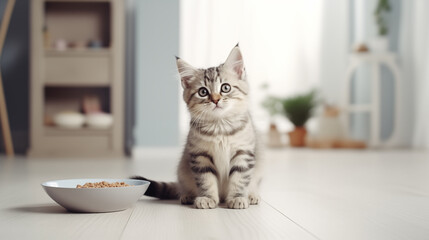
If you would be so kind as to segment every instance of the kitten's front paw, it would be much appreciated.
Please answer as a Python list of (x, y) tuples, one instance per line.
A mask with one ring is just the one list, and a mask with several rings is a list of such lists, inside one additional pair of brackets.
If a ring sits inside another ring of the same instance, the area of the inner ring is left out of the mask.
[(249, 194), (249, 201), (250, 205), (257, 205), (259, 203), (260, 199), (259, 195), (255, 194)]
[(211, 209), (215, 208), (217, 204), (215, 200), (207, 197), (197, 197), (194, 202), (195, 207), (199, 209)]
[(227, 201), (228, 208), (237, 209), (245, 209), (249, 207), (249, 202), (247, 198), (243, 197), (238, 197), (228, 200)]

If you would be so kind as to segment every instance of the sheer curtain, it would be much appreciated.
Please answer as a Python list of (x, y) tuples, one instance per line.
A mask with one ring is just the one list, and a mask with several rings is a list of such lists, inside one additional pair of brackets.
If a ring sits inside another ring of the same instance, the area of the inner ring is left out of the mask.
[[(404, 137), (412, 139), (413, 146), (419, 148), (429, 148), (429, 41), (429, 1), (425, 0), (409, 0), (402, 1), (400, 43), (400, 52), (403, 59), (403, 85), (404, 107), (403, 111), (402, 128), (404, 133)], [(408, 116), (414, 116), (414, 118)], [(407, 135), (412, 134), (412, 136)]]
[[(241, 47), (251, 88), (251, 111), (258, 128), (263, 129), (267, 127), (269, 118), (260, 103), (268, 93), (281, 96), (291, 95), (309, 90), (320, 84), (321, 80), (321, 68), (323, 59), (321, 56), (323, 20), (323, 3), (328, 0), (302, 0), (298, 1), (286, 0), (220, 0), (212, 1), (190, 0), (182, 0), (180, 14), (180, 54), (183, 59), (197, 67), (206, 67), (216, 65), (223, 62), (234, 45), (239, 42)], [(188, 116), (184, 105), (181, 100), (181, 128), (185, 133), (187, 129)], [(269, 88), (265, 91), (260, 87), (264, 84), (268, 84)]]

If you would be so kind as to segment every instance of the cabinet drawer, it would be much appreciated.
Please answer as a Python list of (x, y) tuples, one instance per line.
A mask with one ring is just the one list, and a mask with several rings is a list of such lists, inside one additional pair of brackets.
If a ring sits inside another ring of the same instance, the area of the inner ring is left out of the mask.
[(48, 57), (46, 59), (46, 83), (49, 84), (72, 85), (101, 85), (110, 83), (109, 74), (109, 57)]

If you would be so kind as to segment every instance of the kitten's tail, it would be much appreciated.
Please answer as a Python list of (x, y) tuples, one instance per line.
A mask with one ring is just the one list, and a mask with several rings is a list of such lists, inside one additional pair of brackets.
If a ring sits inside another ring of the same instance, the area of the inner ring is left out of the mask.
[(168, 182), (170, 183), (163, 182), (159, 182), (147, 179), (143, 177), (139, 176), (132, 176), (131, 179), (135, 179), (148, 181), (151, 183), (150, 184), (147, 190), (144, 195), (155, 197), (161, 199), (179, 199), (180, 195), (179, 193), (178, 184), (175, 182)]

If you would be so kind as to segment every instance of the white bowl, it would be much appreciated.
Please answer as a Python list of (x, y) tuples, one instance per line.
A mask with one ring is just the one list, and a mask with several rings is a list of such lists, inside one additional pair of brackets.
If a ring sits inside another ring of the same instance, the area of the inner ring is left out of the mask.
[(85, 119), (84, 115), (76, 112), (62, 112), (64, 113), (59, 113), (55, 115), (53, 119), (55, 124), (60, 127), (67, 128), (78, 128), (82, 127), (85, 121)]
[[(151, 182), (141, 180), (127, 179), (69, 179), (67, 180), (61, 180), (49, 181), (42, 183), (42, 185), (47, 194), (57, 203), (72, 212), (110, 212), (124, 210), (133, 206), (145, 192)], [(75, 188), (78, 184), (82, 185), (88, 182), (94, 183), (102, 181), (106, 181), (110, 183), (117, 182), (125, 182), (125, 183), (134, 186), (124, 187), (98, 188)]]
[(113, 118), (111, 114), (103, 113), (91, 113), (93, 114), (88, 114), (86, 118), (86, 125), (87, 123), (88, 127), (95, 128), (104, 129), (108, 128), (112, 125), (113, 121)]

